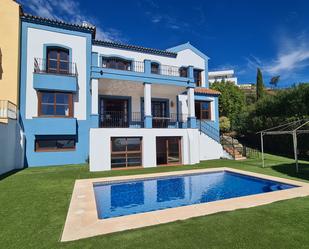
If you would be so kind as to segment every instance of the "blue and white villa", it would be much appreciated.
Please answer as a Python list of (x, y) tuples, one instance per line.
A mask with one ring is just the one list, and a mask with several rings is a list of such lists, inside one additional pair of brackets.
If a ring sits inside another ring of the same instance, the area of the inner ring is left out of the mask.
[(208, 79), (208, 57), (188, 42), (165, 50), (156, 49), (105, 41), (96, 40), (94, 27), (88, 24), (78, 25), (23, 14), (21, 18), (20, 121), (25, 137), (25, 165), (29, 167), (36, 166), (74, 164), (89, 162), (91, 171), (97, 171), (131, 167), (151, 167), (162, 165), (197, 164), (200, 160), (217, 159), (223, 155), (219, 134), (218, 92), (210, 89)]

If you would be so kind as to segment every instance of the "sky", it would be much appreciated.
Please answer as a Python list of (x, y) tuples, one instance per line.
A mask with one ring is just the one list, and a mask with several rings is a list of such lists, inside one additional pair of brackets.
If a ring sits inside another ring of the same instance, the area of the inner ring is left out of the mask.
[(256, 79), (256, 73), (257, 67), (261, 68), (266, 86), (272, 77), (280, 75), (279, 86), (284, 87), (301, 82), (309, 82), (309, 0), (303, 0), (219, 0), (209, 0), (205, 1), (199, 0), (136, 0), (130, 1), (120, 0), (116, 1), (94, 0), (19, 0), (25, 12), (49, 18), (59, 19), (64, 21), (76, 23), (87, 21), (97, 27), (97, 39), (107, 40), (160, 49), (166, 49), (189, 41), (194, 46), (210, 57), (209, 66), (210, 71), (217, 70), (234, 69), (240, 83), (254, 83)]

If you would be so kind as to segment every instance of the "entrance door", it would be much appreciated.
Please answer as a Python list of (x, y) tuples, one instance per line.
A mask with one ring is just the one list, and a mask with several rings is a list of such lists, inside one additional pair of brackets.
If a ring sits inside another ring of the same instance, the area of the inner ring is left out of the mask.
[(181, 138), (179, 137), (157, 137), (156, 140), (157, 160), (157, 164), (159, 165), (180, 164), (181, 162), (181, 146), (180, 141), (181, 143)]
[(153, 120), (153, 127), (156, 128), (166, 128), (168, 125), (168, 112), (167, 114), (168, 103), (165, 101), (157, 101), (152, 100), (151, 104)]
[(115, 127), (127, 127), (129, 126), (128, 105), (128, 100), (126, 99), (115, 99), (101, 98), (100, 101), (100, 127), (104, 127), (108, 128)]

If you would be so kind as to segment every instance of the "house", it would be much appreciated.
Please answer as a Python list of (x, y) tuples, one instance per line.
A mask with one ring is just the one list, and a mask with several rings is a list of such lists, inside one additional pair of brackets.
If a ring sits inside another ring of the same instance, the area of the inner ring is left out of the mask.
[(222, 80), (230, 82), (232, 82), (236, 85), (238, 84), (237, 81), (238, 81), (236, 76), (235, 78), (234, 70), (225, 70), (221, 71), (212, 71), (208, 73), (209, 80), (210, 84), (214, 83), (215, 82), (221, 82)]
[(97, 40), (95, 27), (86, 23), (79, 25), (23, 14), (21, 18), (21, 68), (20, 91), (20, 115), (25, 138), (25, 164), (29, 167), (51, 165), (78, 164), (89, 160), (91, 171), (97, 171), (131, 167), (151, 167), (159, 165), (194, 164), (202, 160), (220, 158), (223, 153), (219, 135), (219, 124), (218, 101), (219, 92), (209, 89), (208, 78), (208, 57), (192, 45), (187, 43), (164, 50)]

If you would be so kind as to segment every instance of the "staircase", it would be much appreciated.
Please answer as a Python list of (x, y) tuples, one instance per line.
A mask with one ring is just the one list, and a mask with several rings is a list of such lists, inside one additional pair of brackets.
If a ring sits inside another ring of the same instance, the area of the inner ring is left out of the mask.
[(212, 126), (206, 121), (201, 120), (197, 120), (197, 125), (199, 129), (199, 131), (204, 133), (204, 134), (208, 136), (217, 142), (220, 143), (220, 134), (219, 130)]
[(245, 160), (246, 158), (246, 157), (242, 155), (244, 154), (243, 151), (244, 149), (242, 144), (240, 144), (238, 140), (230, 136), (224, 135), (222, 135), (221, 138), (221, 143), (223, 147), (224, 150), (235, 160)]

